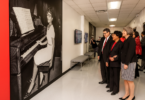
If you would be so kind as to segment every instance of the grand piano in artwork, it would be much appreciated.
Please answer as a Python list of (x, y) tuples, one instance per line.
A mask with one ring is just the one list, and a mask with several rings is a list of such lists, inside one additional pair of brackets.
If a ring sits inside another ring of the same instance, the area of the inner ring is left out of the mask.
[[(10, 79), (11, 90), (10, 88), (11, 94), (11, 100), (21, 100), (25, 99), (24, 97), (28, 87), (29, 83), (28, 81), (30, 80), (31, 76), (30, 74), (28, 79), (25, 75), (26, 75), (29, 68), (27, 67), (34, 66), (29, 64), (29, 63), (33, 61), (33, 58), (37, 51), (45, 47), (46, 46), (42, 46), (36, 42), (39, 41), (43, 42), (47, 41), (46, 38), (46, 27), (41, 25), (38, 25), (35, 29), (20, 35), (14, 36), (10, 36), (10, 77), (11, 81)], [(42, 64), (39, 66), (49, 66), (47, 62), (46, 63), (42, 65)], [(51, 68), (47, 67), (47, 71), (49, 71), (49, 69)], [(36, 87), (39, 88), (39, 86)], [(30, 73), (29, 71), (28, 74)]]

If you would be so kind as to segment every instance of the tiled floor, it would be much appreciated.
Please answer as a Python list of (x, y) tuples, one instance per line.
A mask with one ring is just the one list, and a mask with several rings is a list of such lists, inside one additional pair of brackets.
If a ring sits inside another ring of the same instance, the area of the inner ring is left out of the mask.
[[(82, 71), (80, 71), (80, 67), (79, 65), (74, 68), (66, 74), (49, 86), (36, 96), (31, 99), (32, 100), (119, 100), (118, 98), (123, 96), (124, 94), (124, 86), (123, 81), (121, 78), (120, 85), (120, 91), (117, 95), (113, 96), (110, 95), (110, 93), (107, 93), (106, 85), (99, 85), (98, 82), (101, 81), (100, 66), (96, 59), (95, 61), (94, 59), (90, 61), (88, 65), (87, 62), (82, 69)], [(145, 73), (141, 72), (140, 73), (140, 78), (135, 79), (136, 91), (135, 89), (136, 100), (145, 100)]]

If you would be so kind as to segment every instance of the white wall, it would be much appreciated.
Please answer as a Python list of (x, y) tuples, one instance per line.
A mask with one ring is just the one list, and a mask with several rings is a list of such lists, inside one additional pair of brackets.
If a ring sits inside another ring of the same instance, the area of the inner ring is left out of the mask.
[(140, 13), (138, 17), (134, 18), (128, 26), (133, 27), (131, 28), (135, 28), (136, 26), (138, 33), (139, 31), (140, 35), (143, 30), (143, 24), (145, 21), (145, 7)]
[(82, 38), (81, 51), (81, 55), (84, 55), (84, 34), (85, 24), (84, 26), (85, 22), (85, 18), (82, 14), (81, 19), (81, 26), (82, 34)]
[(75, 44), (74, 41), (74, 33), (75, 29), (83, 30), (82, 31), (83, 33), (85, 28), (83, 22), (84, 24), (84, 17), (79, 14), (74, 10), (67, 4), (63, 1), (63, 31), (62, 44), (63, 42), (62, 47), (62, 62), (63, 70), (62, 68), (63, 72), (64, 72), (70, 68), (71, 67), (70, 63), (71, 65), (71, 60), (76, 57), (80, 55), (83, 55), (84, 51), (83, 49), (84, 49), (84, 40), (83, 36), (84, 38), (84, 32), (82, 35), (82, 43), (78, 44)]
[[(89, 39), (89, 21), (88, 23), (87, 19), (83, 19), (85, 20), (84, 23), (84, 32), (87, 33), (88, 33), (88, 41)], [(84, 53), (88, 52), (89, 50), (89, 40), (88, 43), (84, 43)]]
[[(98, 39), (98, 38), (103, 36), (103, 30), (107, 27), (100, 27), (96, 28), (96, 39)], [(123, 29), (123, 27), (115, 27), (113, 28), (109, 28), (111, 32), (112, 33), (117, 30), (118, 31), (122, 31)]]

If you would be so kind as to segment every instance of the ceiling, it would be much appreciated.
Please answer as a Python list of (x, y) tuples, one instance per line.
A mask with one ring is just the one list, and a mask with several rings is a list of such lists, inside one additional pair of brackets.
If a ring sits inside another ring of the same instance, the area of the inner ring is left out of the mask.
[[(141, 12), (141, 11), (145, 6), (145, 0), (64, 0), (64, 2), (65, 2), (69, 5), (76, 11), (80, 14), (85, 16), (87, 20), (97, 27), (107, 27), (112, 24), (116, 25), (116, 27), (123, 27), (127, 25), (134, 19), (137, 14)], [(111, 1), (122, 1), (121, 8), (117, 10), (109, 10), (108, 9), (107, 6), (108, 2), (110, 2)], [(115, 22), (109, 22), (108, 18), (117, 18), (117, 21)], [(96, 10), (104, 10), (108, 10), (108, 11), (105, 13), (97, 13)]]

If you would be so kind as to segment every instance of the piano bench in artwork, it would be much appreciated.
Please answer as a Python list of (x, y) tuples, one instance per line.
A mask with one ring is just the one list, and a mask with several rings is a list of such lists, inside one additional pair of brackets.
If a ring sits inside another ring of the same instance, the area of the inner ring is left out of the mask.
[(43, 63), (39, 65), (38, 64), (38, 68), (39, 72), (44, 72), (44, 73), (49, 71), (50, 61), (47, 61)]
[[(49, 69), (50, 63), (50, 61), (47, 61), (43, 63), (39, 65), (38, 66), (38, 85), (40, 82), (40, 72), (44, 73), (42, 74), (47, 74), (49, 79), (50, 67)], [(43, 83), (39, 85), (38, 88), (42, 88), (41, 87)], [(47, 78), (45, 76), (43, 80)], [(48, 78), (47, 80), (49, 80)]]

